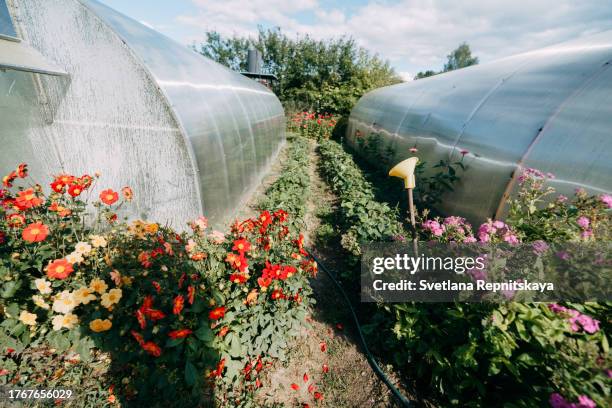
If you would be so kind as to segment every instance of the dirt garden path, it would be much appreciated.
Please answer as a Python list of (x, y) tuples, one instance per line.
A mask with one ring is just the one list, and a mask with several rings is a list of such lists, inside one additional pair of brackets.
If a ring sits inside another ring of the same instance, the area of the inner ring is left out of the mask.
[[(311, 282), (316, 303), (309, 318), (310, 328), (305, 328), (301, 336), (292, 342), (287, 362), (277, 362), (268, 372), (258, 396), (258, 404), (266, 406), (302, 407), (306, 406), (345, 407), (389, 407), (395, 405), (388, 389), (375, 375), (356, 341), (356, 335), (348, 310), (327, 275), (321, 271)], [(322, 217), (331, 214), (337, 205), (337, 199), (320, 176), (318, 170), (319, 156), (316, 151), (316, 143), (311, 142), (311, 159), (308, 171), (311, 183), (306, 216), (305, 242), (329, 269), (334, 270), (339, 249), (332, 246), (320, 247), (314, 246)], [(278, 160), (241, 215), (248, 216), (256, 215), (255, 205), (267, 188), (279, 175), (282, 160)], [(280, 157), (287, 152), (285, 148)]]

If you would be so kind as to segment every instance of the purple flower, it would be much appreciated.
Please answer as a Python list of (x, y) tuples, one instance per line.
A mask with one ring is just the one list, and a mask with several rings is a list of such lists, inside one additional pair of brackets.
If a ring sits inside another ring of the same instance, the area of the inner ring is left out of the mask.
[(596, 408), (596, 406), (595, 402), (585, 395), (582, 395), (578, 397), (578, 407), (576, 408)]
[(473, 268), (467, 270), (466, 274), (470, 276), (474, 281), (482, 280), (486, 280), (488, 275), (487, 276), (487, 271), (484, 269), (479, 269)]
[(581, 238), (585, 240), (586, 240), (592, 237), (593, 235), (593, 231), (589, 229), (590, 230), (586, 230), (581, 233)]
[(561, 259), (565, 261), (569, 260), (570, 258), (570, 256), (568, 252), (566, 251), (560, 251), (556, 253), (556, 256)]
[(556, 303), (550, 303), (552, 304), (548, 304), (548, 308), (555, 313), (563, 313), (567, 311), (567, 310), (568, 309), (563, 306), (559, 305)]
[(534, 253), (539, 256), (546, 252), (549, 248), (549, 246), (545, 241), (541, 240), (536, 241), (532, 243), (532, 248)]
[(549, 402), (552, 408), (566, 408), (567, 406), (567, 401), (558, 393), (554, 393), (550, 395)]
[(586, 230), (589, 227), (590, 223), (590, 219), (584, 216), (582, 216), (578, 218), (576, 222), (581, 228)]
[(612, 371), (611, 369), (607, 369), (606, 372), (606, 374), (608, 378), (612, 378)]
[(606, 194), (604, 194), (600, 196), (600, 200), (605, 204), (608, 209), (612, 208), (612, 195)]

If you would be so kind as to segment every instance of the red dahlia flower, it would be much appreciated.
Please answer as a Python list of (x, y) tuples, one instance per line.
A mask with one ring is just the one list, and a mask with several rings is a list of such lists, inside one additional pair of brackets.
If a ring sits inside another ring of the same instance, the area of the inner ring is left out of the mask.
[(23, 178), (27, 177), (28, 173), (27, 164), (23, 163), (20, 163), (17, 168), (16, 173), (19, 178)]
[(225, 314), (226, 310), (227, 309), (223, 306), (222, 306), (214, 309), (209, 312), (209, 318), (212, 320), (217, 320), (223, 318)]
[(173, 314), (178, 315), (176, 314), (180, 314), (184, 307), (184, 297), (183, 295), (179, 295), (174, 298), (173, 305)]
[(171, 331), (168, 335), (170, 338), (175, 339), (185, 338), (193, 333), (193, 331), (189, 329), (181, 329), (179, 330)]
[(235, 273), (230, 275), (230, 281), (237, 284), (241, 284), (245, 283), (248, 279), (248, 275), (247, 275), (243, 273)]
[(26, 220), (25, 216), (21, 214), (14, 213), (8, 215), (7, 218), (9, 226), (16, 228), (21, 226), (25, 224)]
[(146, 352), (155, 357), (159, 357), (161, 354), (161, 349), (158, 345), (151, 341), (144, 343), (141, 346)]
[(247, 240), (242, 238), (242, 239), (235, 240), (232, 249), (237, 251), (242, 255), (251, 249), (251, 245)]
[(195, 287), (193, 286), (188, 286), (187, 290), (188, 296), (188, 301), (190, 305), (194, 303), (195, 295)]
[(8, 175), (4, 176), (2, 181), (4, 186), (8, 188), (12, 187), (13, 186), (13, 182), (17, 177), (17, 173), (14, 171)]
[(110, 206), (111, 205), (118, 201), (119, 197), (118, 193), (112, 190), (112, 189), (109, 189), (102, 191), (99, 196), (101, 201), (105, 204)]
[(133, 330), (131, 330), (131, 334), (134, 338), (141, 346), (144, 345), (144, 339), (142, 335), (137, 332)]
[(68, 189), (68, 194), (73, 197), (77, 197), (83, 192), (83, 188), (81, 185), (75, 184), (70, 184), (69, 188)]
[(15, 204), (22, 210), (24, 210), (39, 206), (43, 203), (43, 199), (37, 197), (35, 192), (33, 188), (29, 188), (29, 189), (22, 191), (18, 193), (15, 199)]

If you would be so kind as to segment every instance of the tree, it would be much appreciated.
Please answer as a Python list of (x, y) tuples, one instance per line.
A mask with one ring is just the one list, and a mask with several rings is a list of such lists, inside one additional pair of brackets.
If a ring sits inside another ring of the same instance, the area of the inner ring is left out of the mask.
[(415, 75), (414, 80), (416, 80), (428, 77), (433, 76), (437, 74), (438, 73), (432, 70), (428, 70), (426, 71), (422, 71), (418, 72), (416, 76)]
[(343, 37), (317, 41), (308, 35), (290, 38), (278, 28), (265, 30), (260, 28), (256, 38), (248, 38), (240, 37), (224, 38), (216, 32), (206, 32), (206, 42), (194, 48), (198, 52), (237, 71), (246, 70), (247, 51), (250, 46), (258, 49), (263, 55), (263, 71), (274, 75), (279, 79), (273, 85), (273, 90), (288, 110), (303, 109), (312, 109), (322, 112), (348, 114), (357, 99), (370, 90), (379, 87), (401, 82), (400, 78), (386, 61), (358, 46), (351, 37)]
[(471, 51), (469, 45), (465, 42), (461, 44), (447, 56), (448, 61), (444, 66), (443, 72), (446, 72), (478, 64), (478, 57), (472, 57)]
[(432, 70), (422, 71), (418, 72), (414, 79), (416, 80), (436, 75), (440, 73), (446, 72), (478, 64), (479, 60), (478, 57), (473, 57), (469, 45), (463, 41), (457, 48), (447, 55), (447, 63), (445, 63), (443, 70), (438, 72)]

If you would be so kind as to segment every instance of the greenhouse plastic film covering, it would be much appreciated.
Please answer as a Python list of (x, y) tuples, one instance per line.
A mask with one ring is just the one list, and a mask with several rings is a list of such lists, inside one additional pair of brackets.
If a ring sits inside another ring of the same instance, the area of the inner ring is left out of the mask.
[(380, 148), (393, 153), (390, 165), (410, 156), (409, 149), (416, 146), (420, 159), (432, 165), (444, 159), (459, 160), (462, 150), (470, 152), (463, 158), (467, 168), (452, 193), (445, 195), (441, 211), (465, 216), (472, 221), (480, 221), (488, 217), (504, 217), (508, 200), (516, 191), (519, 168), (533, 167), (555, 175), (552, 185), (562, 194), (571, 195), (576, 188), (584, 188), (593, 193), (611, 192), (612, 188), (612, 68), (612, 30), (603, 33), (531, 52), (427, 78), (375, 90), (362, 97), (351, 113), (347, 134), (348, 142), (357, 150), (365, 145), (358, 140), (379, 137)]
[(127, 184), (134, 188), (136, 200), (125, 215), (167, 221), (178, 227), (191, 218), (203, 213), (216, 225), (228, 222), (260, 180), (284, 139), (284, 113), (279, 101), (267, 88), (214, 62), (95, 1), (59, 0), (9, 0), (8, 4), (19, 36), (53, 63), (69, 73), (67, 78), (13, 71), (0, 72), (0, 138), (3, 148), (0, 154), (0, 170), (7, 173), (20, 161), (28, 162), (38, 180), (63, 171), (77, 174), (99, 170), (102, 174), (99, 185), (118, 189)]

